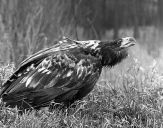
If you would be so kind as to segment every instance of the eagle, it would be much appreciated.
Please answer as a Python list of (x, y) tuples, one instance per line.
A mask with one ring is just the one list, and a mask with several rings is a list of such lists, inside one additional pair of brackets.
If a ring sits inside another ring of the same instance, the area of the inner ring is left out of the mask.
[(53, 101), (57, 103), (61, 103), (68, 106), (72, 104), (75, 100), (80, 100), (88, 94), (94, 87), (100, 76), (103, 67), (111, 67), (117, 64), (121, 61), (128, 56), (128, 47), (135, 45), (136, 41), (133, 37), (127, 37), (114, 40), (110, 41), (92, 40), (80, 41), (70, 39), (65, 37), (59, 41), (53, 46), (40, 51), (32, 55), (23, 61), (19, 66), (19, 67), (9, 78), (2, 86), (0, 93), (1, 100), (6, 103), (6, 106), (13, 107), (17, 107), (24, 110), (32, 108), (37, 109), (48, 106)]

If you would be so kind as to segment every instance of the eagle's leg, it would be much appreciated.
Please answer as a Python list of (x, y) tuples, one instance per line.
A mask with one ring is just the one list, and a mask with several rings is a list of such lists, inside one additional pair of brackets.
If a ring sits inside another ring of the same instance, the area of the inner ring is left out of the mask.
[(76, 99), (80, 100), (93, 90), (94, 86), (95, 85), (84, 85), (86, 86), (82, 87), (76, 95)]
[(93, 90), (94, 86), (94, 85), (89, 86), (91, 85), (87, 86), (86, 84), (84, 87), (80, 88), (81, 89), (77, 91), (79, 92), (75, 95), (74, 96), (72, 99), (67, 102), (66, 106), (68, 107), (72, 106), (70, 107), (74, 107), (77, 105), (73, 104), (73, 103), (78, 100), (82, 100), (83, 96), (84, 97)]

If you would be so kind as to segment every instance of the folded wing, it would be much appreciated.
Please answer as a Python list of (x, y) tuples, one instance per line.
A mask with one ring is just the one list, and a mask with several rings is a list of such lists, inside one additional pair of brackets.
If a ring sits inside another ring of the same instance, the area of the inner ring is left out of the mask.
[[(82, 54), (74, 54), (77, 52), (73, 49), (75, 46), (75, 50), (78, 50), (75, 45), (71, 49), (59, 50), (57, 52), (51, 49), (50, 52), (46, 51), (31, 57), (22, 63), (20, 68), (16, 71), (4, 85), (0, 95), (1, 95), (3, 99), (8, 105), (12, 106), (19, 105), (23, 105), (22, 102), (26, 103), (26, 106), (38, 107), (51, 101), (56, 99), (57, 102), (64, 102), (73, 98), (83, 86), (89, 85), (91, 86), (95, 84), (100, 74), (98, 67), (98, 59)], [(97, 78), (94, 79), (93, 80), (92, 76)]]

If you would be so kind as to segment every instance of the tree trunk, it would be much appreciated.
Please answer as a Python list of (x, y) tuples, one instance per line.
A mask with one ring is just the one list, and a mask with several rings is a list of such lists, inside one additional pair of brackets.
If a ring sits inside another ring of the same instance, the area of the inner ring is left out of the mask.
[(159, 26), (159, 27), (163, 28), (163, 24), (162, 26), (163, 22), (163, 0), (158, 0), (158, 16), (159, 22), (158, 20)]
[(135, 0), (133, 0), (133, 9), (134, 23), (134, 36), (135, 38), (139, 38), (140, 34), (139, 36), (139, 21), (138, 23), (139, 19), (138, 21), (139, 16), (138, 18), (139, 12), (138, 14), (139, 5), (138, 7), (139, 2), (138, 4), (139, 1)]
[(119, 2), (116, 0), (115, 0), (114, 5), (115, 8), (117, 5), (117, 9), (114, 10), (114, 22), (113, 26), (114, 24), (113, 28), (114, 32), (113, 39), (117, 39), (119, 35), (119, 25), (118, 20), (119, 20), (118, 16), (119, 18), (118, 14), (119, 10), (118, 5), (119, 7)]

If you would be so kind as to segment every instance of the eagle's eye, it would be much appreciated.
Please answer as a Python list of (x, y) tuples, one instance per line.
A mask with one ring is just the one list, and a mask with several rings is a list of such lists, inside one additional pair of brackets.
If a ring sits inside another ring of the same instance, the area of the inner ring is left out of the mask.
[(117, 47), (121, 46), (122, 40), (123, 39), (119, 39), (115, 41), (115, 47)]
[(122, 39), (119, 39), (117, 42), (117, 44), (121, 45)]

